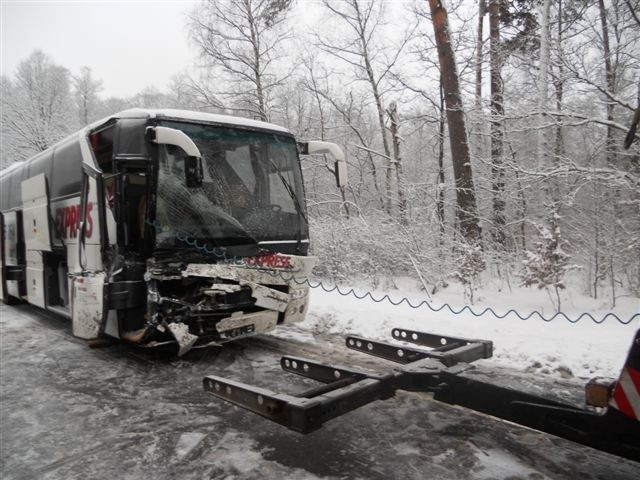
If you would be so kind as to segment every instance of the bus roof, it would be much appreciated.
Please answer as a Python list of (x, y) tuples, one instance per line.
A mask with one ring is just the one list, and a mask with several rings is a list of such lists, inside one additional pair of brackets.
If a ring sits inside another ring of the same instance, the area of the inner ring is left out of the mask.
[(278, 125), (261, 121), (239, 117), (201, 112), (175, 109), (154, 109), (134, 108), (111, 115), (109, 118), (166, 118), (176, 120), (182, 120), (220, 124), (239, 127), (265, 129), (290, 134), (292, 133), (287, 129)]
[(13, 170), (22, 166), (26, 164), (26, 161), (16, 161), (11, 164), (4, 169), (0, 171), (0, 176), (10, 173)]

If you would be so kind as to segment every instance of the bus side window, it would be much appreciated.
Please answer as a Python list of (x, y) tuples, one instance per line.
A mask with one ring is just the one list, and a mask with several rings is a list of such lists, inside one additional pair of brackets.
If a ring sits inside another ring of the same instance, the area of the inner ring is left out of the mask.
[(102, 172), (107, 173), (113, 172), (113, 140), (115, 129), (114, 125), (106, 129), (92, 133), (89, 138), (98, 165)]
[(28, 178), (31, 178), (40, 174), (44, 174), (47, 180), (49, 187), (51, 186), (52, 176), (52, 162), (53, 152), (49, 150), (49, 151), (44, 152), (32, 159), (29, 163)]
[(11, 187), (11, 175), (5, 174), (0, 180), (0, 211), (4, 211), (8, 210), (9, 206), (9, 202)]
[(80, 194), (82, 174), (82, 156), (78, 139), (74, 139), (61, 145), (56, 148), (53, 157), (54, 170), (53, 179), (51, 186), (51, 194), (52, 198), (62, 197), (67, 195)]
[(9, 201), (9, 208), (22, 207), (21, 186), (22, 182), (26, 177), (27, 170), (26, 165), (22, 165), (16, 168), (12, 172), (11, 191)]

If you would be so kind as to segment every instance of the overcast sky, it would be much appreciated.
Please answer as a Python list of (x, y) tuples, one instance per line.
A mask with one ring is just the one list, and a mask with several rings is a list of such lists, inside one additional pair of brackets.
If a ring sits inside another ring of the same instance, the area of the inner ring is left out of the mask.
[(17, 65), (35, 49), (40, 49), (51, 56), (56, 63), (66, 67), (75, 75), (83, 65), (91, 67), (96, 78), (103, 79), (102, 97), (117, 96), (122, 97), (134, 95), (149, 85), (165, 91), (171, 76), (193, 64), (195, 49), (189, 47), (185, 17), (195, 2), (191, 1), (75, 1), (14, 1), (0, 0), (1, 36), (1, 69), (3, 75), (13, 76)]

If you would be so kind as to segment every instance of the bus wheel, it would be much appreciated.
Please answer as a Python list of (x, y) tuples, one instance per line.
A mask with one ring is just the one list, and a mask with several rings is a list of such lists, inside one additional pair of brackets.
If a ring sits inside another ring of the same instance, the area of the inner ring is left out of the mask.
[(20, 299), (10, 295), (5, 295), (2, 300), (5, 305), (16, 305), (21, 303), (22, 302)]

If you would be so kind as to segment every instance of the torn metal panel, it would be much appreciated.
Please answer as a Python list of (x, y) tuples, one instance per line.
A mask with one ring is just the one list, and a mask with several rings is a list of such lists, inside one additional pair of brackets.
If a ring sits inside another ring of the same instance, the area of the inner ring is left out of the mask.
[(290, 288), (289, 294), (290, 300), (285, 313), (285, 321), (288, 323), (298, 322), (304, 320), (309, 307), (308, 297), (309, 295), (309, 288), (307, 287)]
[(90, 340), (98, 338), (102, 327), (102, 322), (105, 315), (104, 309), (105, 293), (105, 273), (96, 273), (83, 276), (73, 276), (71, 285), (72, 291), (72, 329), (73, 335), (79, 338)]
[(256, 306), (280, 312), (285, 312), (289, 303), (290, 298), (288, 294), (279, 291), (256, 283), (246, 281), (245, 283), (241, 281), (239, 285), (248, 285), (252, 290), (252, 296), (255, 300)]
[(182, 323), (168, 323), (167, 327), (171, 333), (174, 337), (179, 346), (178, 356), (181, 356), (188, 352), (194, 344), (198, 339), (198, 336), (193, 335), (189, 333), (189, 328), (186, 324)]
[(219, 293), (232, 293), (240, 291), (241, 289), (240, 285), (231, 284), (227, 284), (213, 283), (210, 289), (203, 290), (206, 295), (215, 295)]

